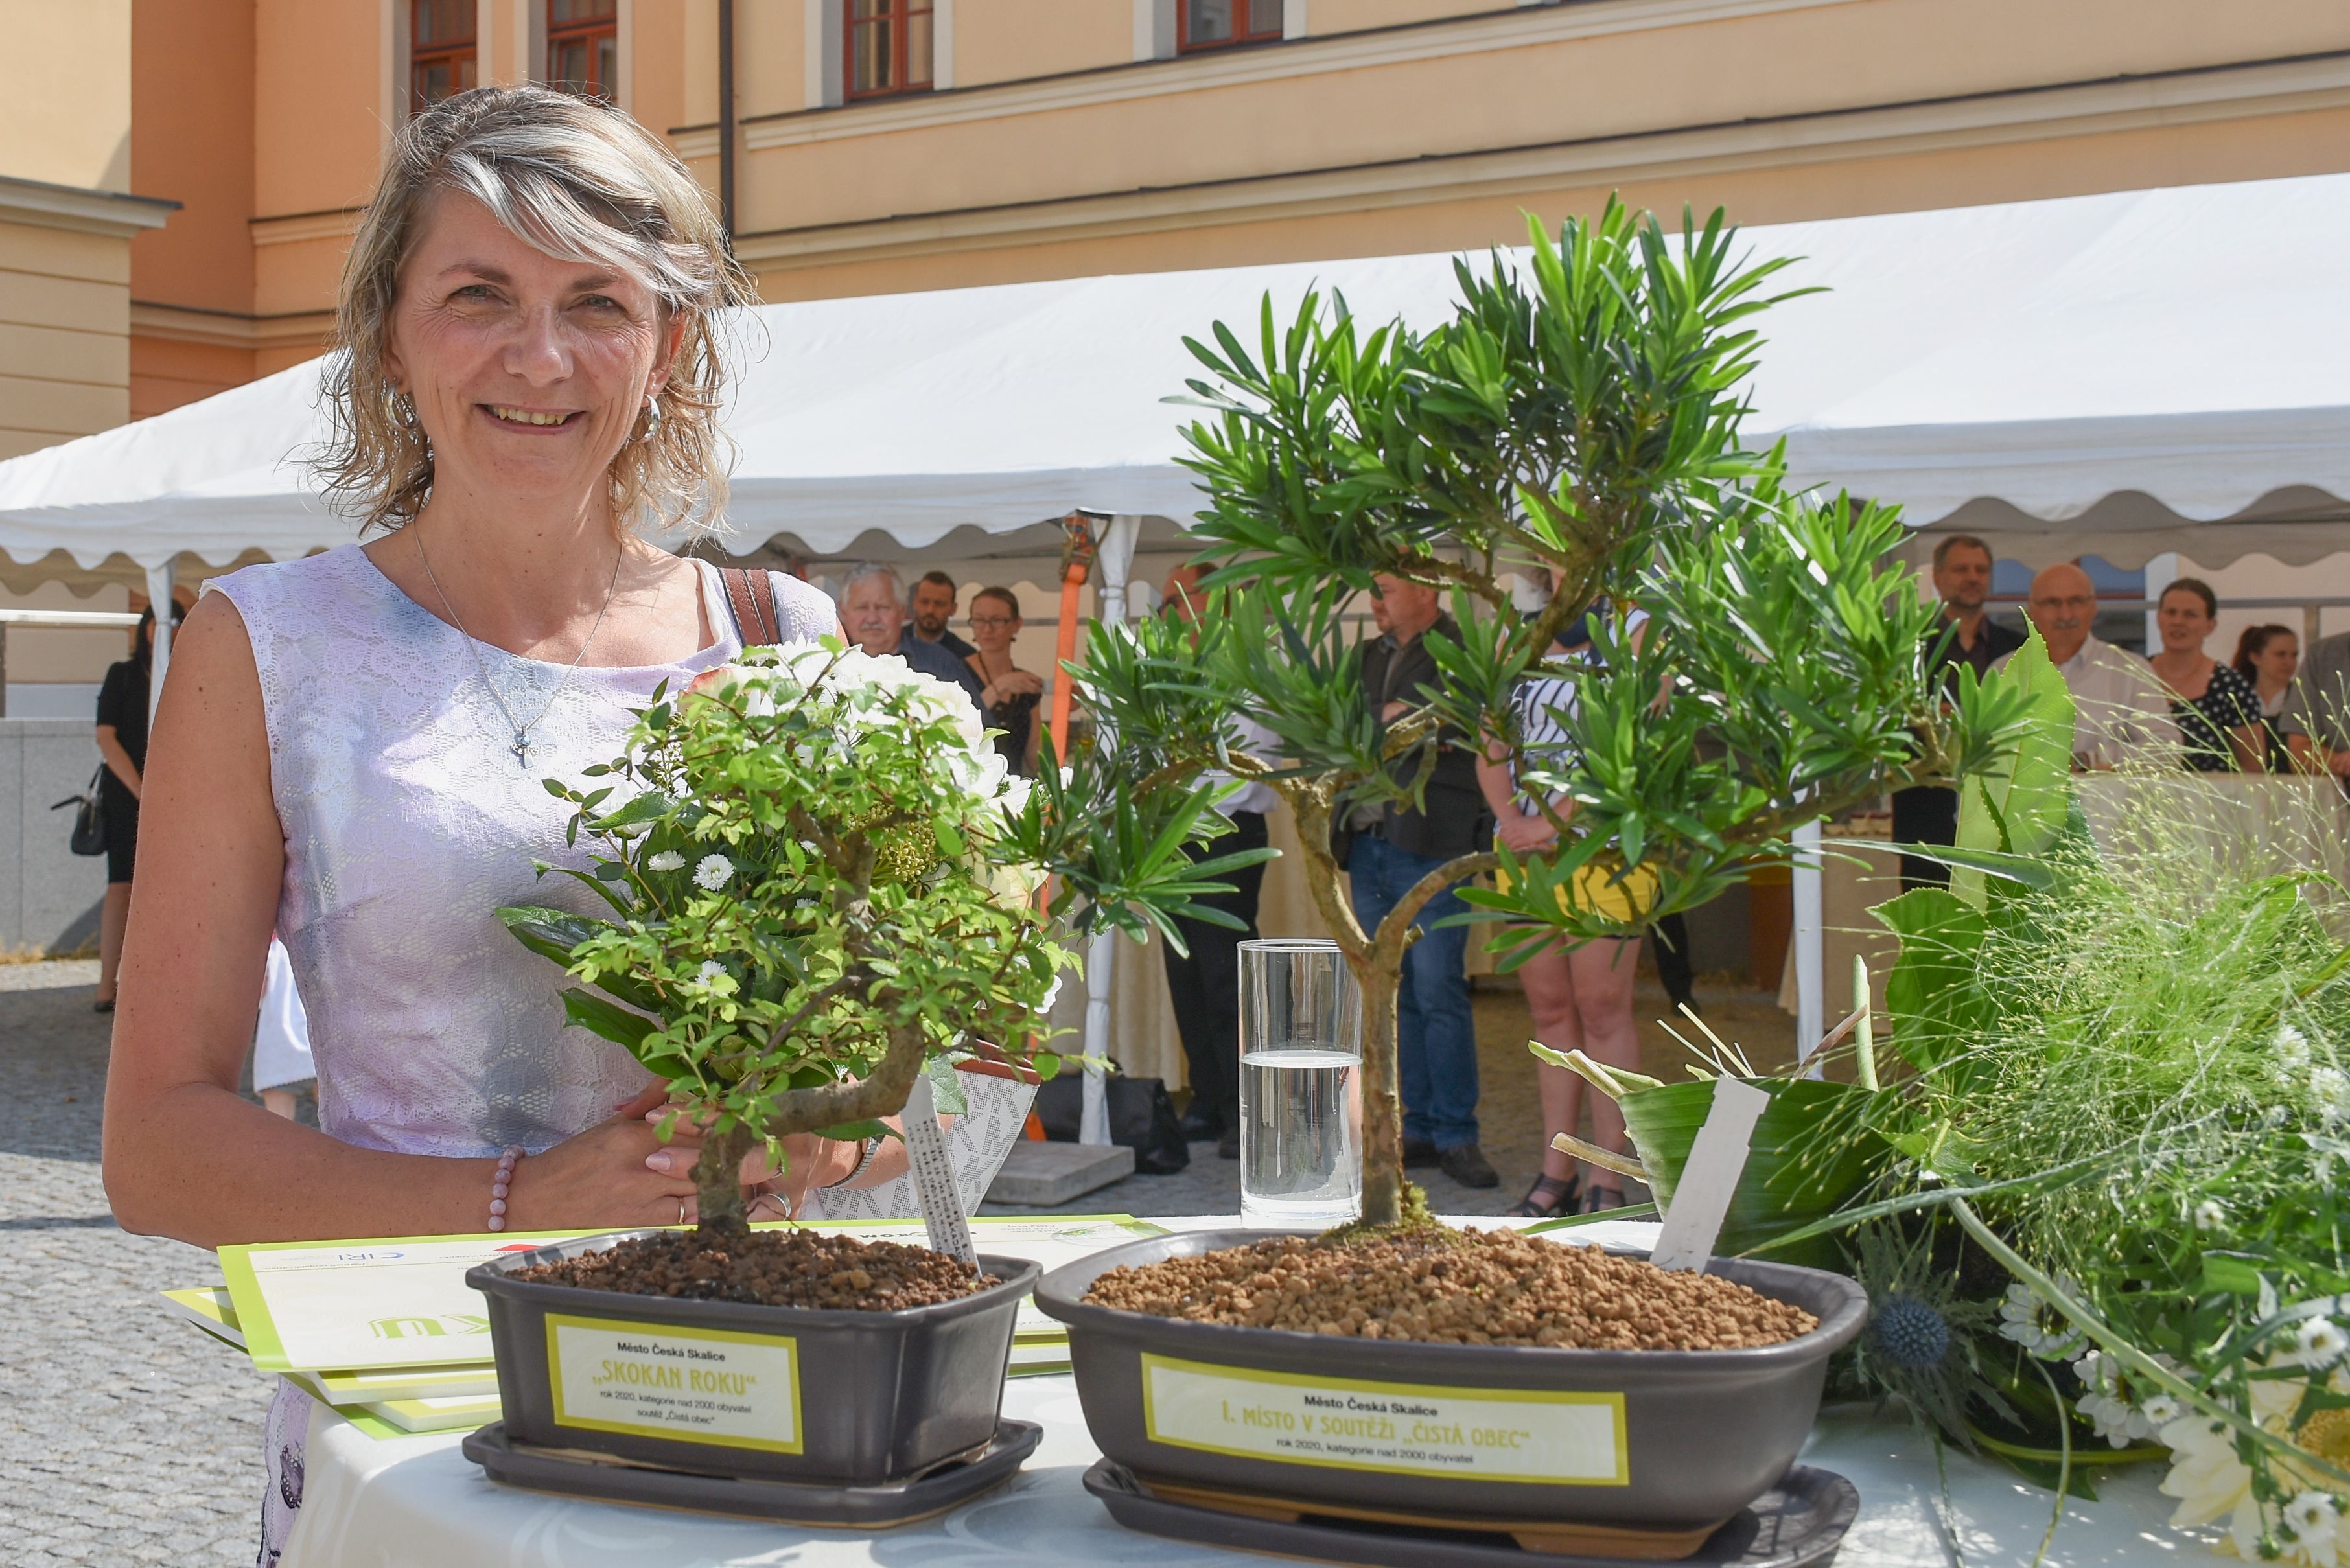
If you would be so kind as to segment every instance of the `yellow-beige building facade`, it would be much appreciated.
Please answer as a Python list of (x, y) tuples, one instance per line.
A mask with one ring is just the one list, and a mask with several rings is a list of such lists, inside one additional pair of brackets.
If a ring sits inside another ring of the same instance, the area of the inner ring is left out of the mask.
[[(420, 102), (473, 83), (549, 79), (608, 97), (672, 143), (729, 213), (739, 254), (774, 301), (1078, 275), (1449, 249), (1521, 240), (1524, 218), (1592, 211), (1612, 192), (1663, 212), (1725, 205), (1739, 222), (1764, 223), (2350, 170), (2350, 5), (2331, 0), (0, 0), (0, 23), (25, 61), (0, 103), (0, 457), (158, 412), (307, 358), (323, 342), (346, 243), (388, 136)], [(47, 666), (79, 643), (63, 633), (16, 639), (10, 680), (63, 678)], [(0, 562), (0, 584), (26, 595), (39, 574)]]

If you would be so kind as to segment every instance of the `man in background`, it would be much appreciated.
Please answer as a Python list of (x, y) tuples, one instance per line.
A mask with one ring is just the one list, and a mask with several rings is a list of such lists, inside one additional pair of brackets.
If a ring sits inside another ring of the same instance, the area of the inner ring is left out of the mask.
[(845, 633), (866, 653), (875, 657), (899, 656), (911, 669), (962, 688), (983, 712), (983, 683), (964, 660), (939, 644), (906, 635), (905, 607), (907, 599), (898, 573), (886, 564), (864, 563), (850, 569), (838, 599)]
[[(2074, 766), (2080, 772), (2117, 768), (2124, 761), (2175, 762), (2182, 742), (2166, 691), (2146, 661), (2092, 635), (2096, 607), (2095, 587), (2085, 571), (2071, 562), (2046, 567), (2033, 579), (2027, 609), (2074, 701)], [(1993, 668), (2003, 669), (2014, 655), (2002, 657)]]
[(2335, 633), (2310, 643), (2277, 721), (2296, 767), (2308, 773), (2327, 773), (2350, 784), (2350, 633)]
[(925, 574), (915, 585), (907, 608), (910, 618), (904, 628), (912, 639), (943, 648), (959, 659), (970, 659), (975, 651), (974, 646), (950, 630), (950, 623), (957, 607), (957, 590), (953, 578), (943, 571), (933, 570)]
[[(1406, 950), (1397, 1011), (1399, 1090), (1405, 1106), (1404, 1154), (1407, 1166), (1436, 1166), (1466, 1188), (1492, 1188), (1500, 1179), (1478, 1145), (1479, 1078), (1473, 1021), (1465, 971), (1466, 927), (1431, 928), (1465, 909), (1455, 887), (1428, 901), (1415, 919), (1422, 933)], [(1431, 739), (1438, 751), (1419, 810), (1390, 805), (1359, 809), (1331, 847), (1349, 872), (1354, 912), (1367, 931), (1373, 930), (1410, 888), (1446, 861), (1490, 846), (1493, 827), (1477, 784), (1474, 752), (1455, 733)], [(1440, 677), (1423, 639), (1431, 630), (1457, 642), (1461, 634), (1431, 587), (1392, 576), (1374, 577), (1374, 618), (1383, 635), (1365, 647), (1361, 672), (1370, 707), (1383, 729), (1419, 707), (1440, 688)], [(1416, 752), (1396, 760), (1396, 777), (1410, 778), (1421, 765)]]
[[(1216, 1140), (1221, 1158), (1239, 1158), (1239, 946), (1255, 937), (1264, 867), (1261, 863), (1223, 875), (1235, 891), (1194, 900), (1228, 913), (1244, 923), (1239, 930), (1191, 919), (1177, 920), (1189, 956), (1161, 943), (1170, 1000), (1187, 1063), (1192, 1096), (1181, 1126), (1187, 1141)], [(1194, 860), (1264, 846), (1268, 840), (1268, 814), (1279, 802), (1272, 787), (1253, 778), (1217, 808), (1232, 824), (1234, 832), (1185, 849)], [(1182, 566), (1170, 572), (1164, 584), (1160, 614), (1183, 622), (1196, 621), (1204, 607), (1199, 566)], [(1243, 715), (1234, 715), (1228, 741), (1253, 756), (1270, 757), (1278, 753), (1277, 738)], [(1202, 782), (1226, 784), (1231, 775), (1211, 771)]]
[[(1993, 554), (1984, 541), (1969, 535), (1952, 535), (1939, 541), (1932, 555), (1931, 579), (1940, 601), (1941, 619), (1929, 634), (1925, 649), (1946, 696), (1955, 693), (1960, 664), (1972, 669), (1979, 679), (2026, 640), (2022, 635), (1991, 621), (1985, 610), (1992, 577)], [(1946, 846), (1955, 844), (1959, 805), (1958, 791), (1940, 786), (1919, 786), (1893, 792), (1893, 838), (1898, 843)], [(1922, 885), (1947, 885), (1950, 869), (1935, 860), (1903, 855), (1899, 872), (1904, 890)]]

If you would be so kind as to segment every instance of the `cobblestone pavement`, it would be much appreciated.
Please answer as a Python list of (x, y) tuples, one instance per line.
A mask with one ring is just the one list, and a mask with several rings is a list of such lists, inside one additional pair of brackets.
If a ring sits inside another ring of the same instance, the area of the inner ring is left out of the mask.
[(0, 1401), (0, 1561), (12, 1568), (153, 1563), (192, 1568), (252, 1563), (257, 1533), (260, 1426), (269, 1385), (239, 1356), (163, 1313), (156, 1291), (220, 1282), (213, 1256), (182, 1243), (124, 1234), (109, 1218), (98, 1167), (109, 1020), (88, 1011), (95, 962), (0, 965), (0, 1073), (14, 1088), (0, 1109), (0, 1309), (11, 1326), (0, 1355), (7, 1393)]

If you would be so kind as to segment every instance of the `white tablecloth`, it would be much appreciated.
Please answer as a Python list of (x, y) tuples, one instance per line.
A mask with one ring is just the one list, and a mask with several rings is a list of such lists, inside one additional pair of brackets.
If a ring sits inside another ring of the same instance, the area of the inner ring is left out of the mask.
[[(556, 1497), (494, 1484), (459, 1452), (460, 1433), (379, 1441), (330, 1417), (310, 1432), (303, 1510), (281, 1568), (700, 1568), (703, 1565), (920, 1568), (1081, 1568), (1106, 1563), (1254, 1565), (1267, 1560), (1126, 1532), (1082, 1489), (1081, 1475), (1097, 1458), (1070, 1376), (1013, 1379), (1006, 1386), (1003, 1413), (1044, 1426), (1043, 1444), (1007, 1485), (944, 1517), (888, 1532), (825, 1531)], [(2029, 1563), (2048, 1521), (2053, 1500), (2004, 1469), (1954, 1453), (1949, 1457), (1951, 1511), (1944, 1513), (1931, 1447), (1901, 1419), (1839, 1408), (1823, 1417), (1804, 1458), (1852, 1479), (1863, 1498), (1860, 1516), (1837, 1561), (1841, 1568), (1939, 1568), (1953, 1562), (1953, 1532), (1970, 1564)], [(2155, 1490), (2159, 1468), (2141, 1467), (2104, 1485), (2098, 1503), (2072, 1502), (2046, 1562), (2062, 1568), (2209, 1560), (2207, 1552), (2163, 1527), (2171, 1505)], [(1653, 1226), (1607, 1226), (1592, 1237), (1648, 1243)], [(1161, 1221), (1181, 1229), (1235, 1223), (1227, 1219)]]

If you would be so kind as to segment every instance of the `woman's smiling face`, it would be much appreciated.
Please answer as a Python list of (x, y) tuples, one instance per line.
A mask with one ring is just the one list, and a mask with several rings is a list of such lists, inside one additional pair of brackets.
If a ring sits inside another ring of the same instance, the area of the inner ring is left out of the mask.
[(411, 396), (433, 450), (435, 491), (494, 496), (594, 494), (651, 397), (664, 385), (682, 326), (639, 275), (599, 263), (556, 259), (525, 243), (471, 196), (442, 191), (422, 217), (421, 236), (401, 268), (384, 358), (387, 373)]

